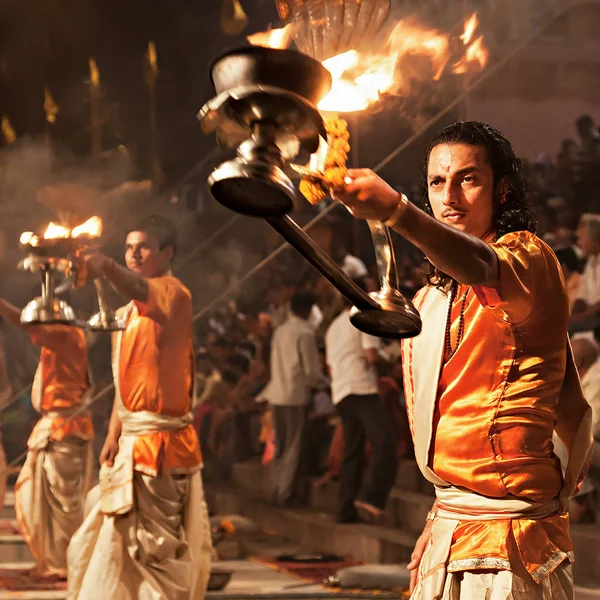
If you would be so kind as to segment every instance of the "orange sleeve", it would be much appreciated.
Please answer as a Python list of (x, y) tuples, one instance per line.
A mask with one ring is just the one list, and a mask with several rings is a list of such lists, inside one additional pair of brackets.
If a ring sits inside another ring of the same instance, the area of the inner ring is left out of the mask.
[(560, 267), (551, 249), (532, 233), (525, 231), (508, 233), (490, 246), (497, 255), (499, 266), (499, 284), (497, 288), (474, 286), (474, 291), (482, 305), (500, 311), (503, 318), (512, 323), (520, 323), (529, 316), (535, 303), (538, 292), (548, 280), (556, 282), (560, 272)]
[(176, 310), (180, 307), (182, 302), (186, 302), (191, 303), (191, 297), (190, 293), (180, 281), (174, 277), (168, 276), (148, 279), (148, 297), (146, 302), (135, 301), (139, 314), (155, 321), (160, 325), (164, 325), (172, 316)]

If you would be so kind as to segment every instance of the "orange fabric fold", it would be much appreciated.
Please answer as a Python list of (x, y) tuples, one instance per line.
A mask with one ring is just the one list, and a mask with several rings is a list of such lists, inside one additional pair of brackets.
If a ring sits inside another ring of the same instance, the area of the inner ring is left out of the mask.
[[(122, 333), (119, 360), (119, 385), (124, 407), (132, 412), (147, 411), (174, 417), (182, 417), (190, 411), (193, 376), (193, 356), (191, 328), (192, 316), (191, 294), (177, 278), (165, 276), (148, 280), (148, 298), (146, 302), (134, 302), (129, 313), (126, 330)], [(202, 458), (195, 430), (190, 426), (181, 430), (170, 432), (158, 432), (137, 436), (133, 449), (135, 469), (155, 476), (162, 471), (193, 470), (201, 464)]]

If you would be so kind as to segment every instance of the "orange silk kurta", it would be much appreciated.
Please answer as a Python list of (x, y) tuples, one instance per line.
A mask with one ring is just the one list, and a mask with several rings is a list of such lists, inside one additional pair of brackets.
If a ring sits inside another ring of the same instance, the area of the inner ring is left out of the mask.
[[(192, 306), (190, 293), (179, 280), (170, 275), (148, 280), (148, 298), (146, 303), (134, 301), (130, 307), (126, 330), (122, 333), (118, 368), (119, 386), (124, 407), (131, 411), (147, 411), (175, 417), (182, 417), (191, 410), (191, 400), (193, 368), (192, 333)], [(184, 472), (196, 469), (201, 463), (200, 449), (194, 427), (190, 425), (180, 430), (154, 432), (144, 435), (137, 436), (134, 447), (134, 459), (135, 469), (153, 475), (166, 471)]]
[[(41, 355), (32, 390), (32, 401), (35, 409), (43, 414), (49, 412), (64, 412), (65, 416), (57, 416), (53, 418), (51, 439), (58, 441), (68, 436), (75, 436), (90, 440), (94, 436), (90, 414), (81, 414), (69, 420), (67, 415), (81, 406), (83, 396), (90, 386), (87, 361), (87, 347), (85, 333), (79, 328), (62, 325), (32, 326), (28, 331), (34, 344), (41, 346)], [(30, 438), (36, 439), (36, 428)]]
[[(568, 302), (561, 270), (552, 250), (540, 239), (528, 232), (514, 232), (491, 244), (498, 257), (500, 269), (499, 289), (459, 286), (451, 317), (451, 342), (454, 350), (458, 333), (461, 300), (466, 292), (463, 337), (454, 354), (442, 367), (437, 393), (428, 465), (438, 477), (451, 484), (491, 498), (517, 497), (544, 503), (558, 497), (563, 482), (560, 463), (553, 451), (552, 436), (557, 419), (557, 405), (565, 373), (568, 309)], [(539, 581), (555, 567), (553, 556), (573, 551), (567, 514), (555, 514), (541, 520), (462, 521), (454, 532), (447, 571), (469, 570), (476, 568), (510, 568), (509, 548), (515, 544), (528, 571)], [(412, 339), (403, 344), (407, 406), (414, 436), (413, 408), (418, 399), (413, 397), (411, 379), (418, 367), (422, 376), (436, 377), (436, 373), (424, 373), (425, 368), (412, 364)], [(417, 294), (415, 304), (420, 307), (428, 291), (426, 287)]]

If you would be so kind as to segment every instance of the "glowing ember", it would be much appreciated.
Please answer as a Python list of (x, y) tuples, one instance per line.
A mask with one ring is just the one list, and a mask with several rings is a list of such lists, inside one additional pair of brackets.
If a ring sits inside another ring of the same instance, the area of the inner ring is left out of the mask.
[(258, 32), (247, 37), (248, 41), (253, 45), (277, 49), (284, 49), (288, 47), (292, 38), (292, 24), (290, 23), (284, 27), (263, 32)]
[(102, 220), (98, 216), (94, 216), (89, 219), (84, 223), (72, 229), (71, 233), (71, 237), (76, 238), (81, 236), (98, 237), (102, 235)]
[(45, 231), (43, 235), (43, 239), (66, 239), (70, 237), (71, 230), (69, 228), (50, 222)]

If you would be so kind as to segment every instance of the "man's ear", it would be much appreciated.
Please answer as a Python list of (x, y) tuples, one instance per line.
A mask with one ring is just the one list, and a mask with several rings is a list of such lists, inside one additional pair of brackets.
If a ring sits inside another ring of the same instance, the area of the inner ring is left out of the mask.
[(509, 189), (507, 179), (508, 178), (504, 177), (497, 183), (497, 191), (500, 204), (504, 204), (507, 200), (507, 197)]
[(170, 263), (171, 263), (174, 257), (174, 250), (172, 246), (168, 246), (162, 249), (161, 252), (166, 260)]

